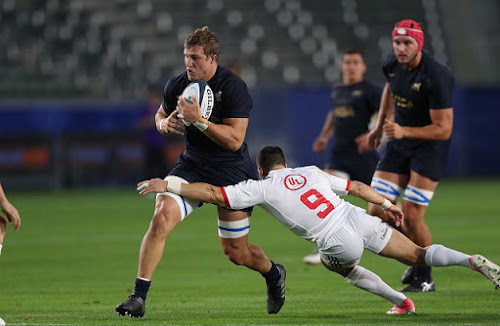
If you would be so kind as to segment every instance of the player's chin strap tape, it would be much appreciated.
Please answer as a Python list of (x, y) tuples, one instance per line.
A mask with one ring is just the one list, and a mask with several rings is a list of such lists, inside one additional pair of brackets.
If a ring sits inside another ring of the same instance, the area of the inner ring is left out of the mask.
[(429, 206), (428, 205), (434, 194), (434, 192), (432, 191), (421, 189), (408, 185), (405, 191), (403, 199), (412, 202), (425, 206)]
[(223, 221), (218, 218), (218, 232), (220, 237), (222, 238), (235, 239), (244, 236), (249, 233), (250, 223), (249, 217), (244, 219), (236, 221)]
[(378, 178), (373, 178), (371, 183), (371, 187), (374, 189), (379, 193), (385, 197), (395, 202), (397, 201), (399, 197), (403, 190), (403, 188), (396, 184), (392, 182)]

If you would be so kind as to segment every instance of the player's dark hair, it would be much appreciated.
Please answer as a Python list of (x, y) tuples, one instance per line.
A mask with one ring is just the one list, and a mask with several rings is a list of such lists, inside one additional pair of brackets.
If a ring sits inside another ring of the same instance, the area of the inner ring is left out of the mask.
[(363, 59), (364, 62), (364, 54), (360, 49), (354, 48), (351, 48), (343, 50), (342, 54), (342, 58), (344, 55), (359, 54)]
[(204, 26), (193, 31), (186, 39), (184, 43), (184, 48), (189, 48), (195, 46), (199, 46), (203, 47), (205, 54), (209, 57), (214, 54), (217, 55), (219, 54), (219, 42), (217, 36), (207, 27), (209, 26)]
[(285, 160), (284, 154), (282, 150), (279, 146), (267, 146), (262, 148), (259, 153), (257, 157), (257, 165), (263, 169), (264, 175), (267, 175), (271, 168), (278, 165), (285, 165), (286, 161)]

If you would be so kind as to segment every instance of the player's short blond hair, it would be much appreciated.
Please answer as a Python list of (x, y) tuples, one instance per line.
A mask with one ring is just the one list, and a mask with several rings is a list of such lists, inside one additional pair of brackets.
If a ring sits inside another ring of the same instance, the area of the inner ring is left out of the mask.
[(195, 30), (187, 37), (184, 43), (184, 48), (189, 48), (195, 46), (199, 46), (203, 47), (206, 56), (209, 57), (212, 55), (219, 55), (219, 42), (217, 36), (206, 26), (204, 26)]

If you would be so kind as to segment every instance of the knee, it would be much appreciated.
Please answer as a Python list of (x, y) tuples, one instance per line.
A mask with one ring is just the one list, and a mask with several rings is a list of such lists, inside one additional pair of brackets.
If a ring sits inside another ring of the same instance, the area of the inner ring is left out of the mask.
[(243, 247), (233, 245), (230, 243), (226, 243), (221, 245), (224, 253), (229, 260), (233, 263), (237, 265), (245, 265), (248, 254), (246, 250), (245, 251)]
[(179, 222), (180, 218), (179, 214), (175, 212), (172, 208), (164, 207), (156, 208), (151, 222), (149, 230), (153, 235), (161, 237), (166, 237), (170, 232)]
[(405, 218), (405, 224), (410, 228), (416, 228), (424, 224), (425, 224), (424, 216), (425, 214), (426, 206), (418, 205), (420, 204), (410, 203), (405, 203), (403, 211)]
[(410, 262), (409, 260), (410, 265), (415, 266), (425, 266), (426, 264), (425, 257), (426, 253), (426, 249), (422, 247), (418, 246), (410, 256)]

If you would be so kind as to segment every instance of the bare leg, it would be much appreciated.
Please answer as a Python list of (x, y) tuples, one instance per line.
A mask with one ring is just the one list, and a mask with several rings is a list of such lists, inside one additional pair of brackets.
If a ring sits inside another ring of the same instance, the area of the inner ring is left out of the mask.
[[(407, 185), (409, 180), (409, 175), (392, 173), (392, 172), (379, 171), (375, 171), (373, 178), (381, 179), (392, 183), (400, 187), (400, 189), (404, 189)], [(368, 206), (368, 213), (373, 216), (376, 216), (380, 218), (385, 222), (390, 224), (394, 226), (392, 220), (387, 217), (385, 213), (381, 208), (376, 205), (369, 203)], [(399, 189), (391, 189), (389, 186), (388, 189), (389, 193), (385, 193), (378, 190), (377, 191), (382, 195), (388, 199), (393, 203), (396, 203), (400, 194), (398, 193)]]
[[(426, 247), (432, 244), (432, 240), (431, 233), (425, 221), (425, 215), (427, 208), (427, 206), (406, 200), (403, 200), (403, 211), (405, 215), (405, 219), (401, 231), (417, 244), (423, 247)], [(439, 182), (423, 176), (413, 171), (410, 171), (410, 177), (408, 185), (418, 188), (434, 192)]]
[(164, 250), (166, 237), (181, 220), (180, 208), (175, 200), (169, 196), (159, 196), (156, 202), (155, 209), (149, 228), (144, 237), (140, 249), (138, 270), (137, 277), (147, 279), (151, 279), (156, 268), (162, 256)]
[[(261, 248), (254, 244), (248, 243), (248, 235), (243, 235), (245, 236), (236, 239), (224, 238), (220, 237), (221, 246), (225, 254), (229, 260), (238, 265), (243, 265), (249, 268), (257, 271), (261, 273), (265, 273), (270, 271), (272, 265), (270, 261), (264, 253)], [(250, 217), (248, 212), (230, 210), (219, 207), (218, 209), (219, 219), (226, 221), (235, 221)]]
[(397, 230), (393, 230), (391, 238), (386, 246), (379, 254), (383, 256), (396, 259), (401, 262), (407, 265), (413, 266), (420, 265), (425, 265), (425, 258), (426, 250), (419, 246), (414, 243), (400, 232)]

